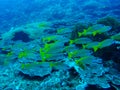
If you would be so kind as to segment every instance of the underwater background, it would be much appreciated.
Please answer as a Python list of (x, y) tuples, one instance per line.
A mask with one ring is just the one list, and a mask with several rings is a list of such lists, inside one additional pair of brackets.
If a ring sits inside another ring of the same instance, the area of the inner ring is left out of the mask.
[(0, 0), (0, 90), (120, 90), (120, 0)]

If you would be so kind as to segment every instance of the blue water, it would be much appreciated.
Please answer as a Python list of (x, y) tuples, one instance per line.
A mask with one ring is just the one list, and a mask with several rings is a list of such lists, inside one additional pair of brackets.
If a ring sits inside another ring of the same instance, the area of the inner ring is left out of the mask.
[(20, 1), (12, 0), (0, 0), (0, 30), (8, 30), (12, 27), (14, 27), (25, 24), (26, 23), (37, 21), (46, 20), (53, 20), (58, 19), (56, 20), (67, 19), (71, 19), (79, 21), (79, 20), (86, 21), (90, 19), (91, 20), (96, 20), (97, 18), (104, 17), (108, 15), (110, 16), (114, 16), (119, 18), (120, 10), (119, 12), (120, 7), (120, 3), (119, 0), (83, 0), (43, 0), (30, 0), (32, 1), (26, 0), (18, 0)]

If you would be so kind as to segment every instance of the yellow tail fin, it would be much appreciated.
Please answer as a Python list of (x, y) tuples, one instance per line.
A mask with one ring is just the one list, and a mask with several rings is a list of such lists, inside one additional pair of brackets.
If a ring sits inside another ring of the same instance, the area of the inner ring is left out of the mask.
[(74, 40), (70, 40), (70, 44), (73, 44), (74, 42)]

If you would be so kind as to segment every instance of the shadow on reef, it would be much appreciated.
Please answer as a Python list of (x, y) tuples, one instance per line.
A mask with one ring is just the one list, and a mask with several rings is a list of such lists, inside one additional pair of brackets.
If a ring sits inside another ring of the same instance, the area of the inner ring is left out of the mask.
[(101, 57), (104, 61), (110, 60), (114, 60), (116, 63), (120, 63), (120, 56), (119, 58), (120, 54), (119, 49), (115, 48), (118, 46), (115, 44), (112, 45), (108, 47), (106, 47), (97, 51), (95, 54), (94, 52), (95, 56)]
[(7, 50), (3, 50), (3, 48), (0, 48), (0, 55), (1, 53), (3, 54), (7, 54), (11, 51)]
[(95, 85), (88, 85), (88, 88), (87, 86), (85, 90), (117, 90), (115, 88), (111, 86), (110, 88), (105, 88), (107, 89), (100, 88)]
[(45, 79), (45, 78), (49, 76), (50, 75), (45, 75), (44, 77), (36, 76), (30, 76), (27, 74), (25, 74), (21, 72), (20, 72), (17, 74), (21, 76), (25, 79), (28, 80), (32, 80), (41, 81)]
[(20, 40), (24, 42), (28, 42), (32, 40), (32, 39), (28, 37), (30, 36), (22, 31), (18, 32), (17, 31), (12, 39), (14, 41)]
[[(117, 64), (120, 65), (120, 59), (119, 55), (120, 57), (120, 52), (118, 48), (117, 50), (117, 44), (114, 44), (108, 47), (106, 47), (97, 51), (98, 52), (94, 53), (95, 56), (100, 57), (102, 58), (104, 62), (107, 61), (111, 60)], [(120, 71), (120, 67), (115, 66), (114, 68), (115, 68)]]

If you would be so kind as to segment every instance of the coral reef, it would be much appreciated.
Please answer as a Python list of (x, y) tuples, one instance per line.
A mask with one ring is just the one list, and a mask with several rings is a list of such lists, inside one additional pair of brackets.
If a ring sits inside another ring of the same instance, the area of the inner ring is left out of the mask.
[[(56, 27), (56, 32), (53, 27), (58, 22), (51, 22), (43, 21), (45, 22), (40, 22), (28, 24), (14, 29), (2, 34), (2, 38), (0, 48), (0, 58), (4, 58), (0, 60), (0, 65), (1, 69), (0, 74), (1, 82), (0, 88), (5, 90), (10, 89), (18, 89), (16, 90), (22, 89), (26, 90), (33, 89), (40, 90), (38, 89), (45, 90), (72, 90), (89, 90), (88, 87), (91, 88), (91, 87), (96, 88), (95, 90), (102, 88), (105, 89), (115, 88), (119, 88), (120, 83), (119, 72), (120, 68), (118, 67), (120, 64), (118, 55), (120, 55), (119, 50), (120, 43), (119, 38), (119, 33), (112, 35), (107, 32), (114, 32), (112, 31), (117, 28), (112, 29), (112, 26), (107, 26), (103, 24), (91, 24), (85, 26), (79, 23), (80, 26), (75, 26), (75, 30), (73, 25), (68, 26), (64, 25), (60, 27)], [(49, 29), (54, 31), (51, 33), (45, 31)], [(100, 37), (100, 36), (104, 34), (104, 37)], [(22, 34), (24, 37), (19, 36)], [(8, 81), (7, 83), (4, 81)]]

